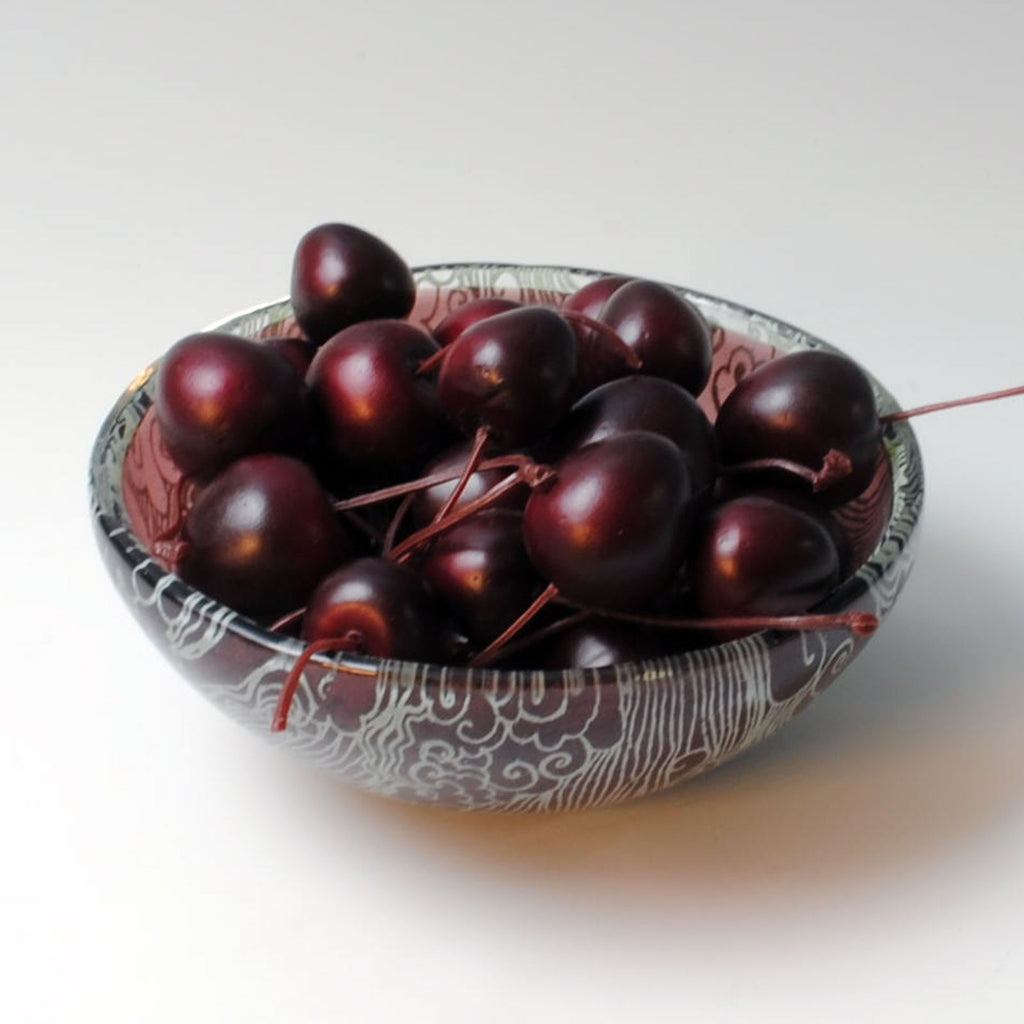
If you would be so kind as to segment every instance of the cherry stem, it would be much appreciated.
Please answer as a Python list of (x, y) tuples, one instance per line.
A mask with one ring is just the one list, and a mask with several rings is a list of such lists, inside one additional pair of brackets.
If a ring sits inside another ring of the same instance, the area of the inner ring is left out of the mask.
[[(525, 484), (532, 489), (542, 486), (554, 479), (555, 472), (551, 467), (530, 463), (521, 467), (491, 488), (483, 495), (448, 515), (445, 519), (434, 522), (408, 537), (389, 554), (395, 561), (405, 561), (418, 547), (490, 506), (500, 497), (517, 486)], [(480, 468), (487, 467), (485, 462)]]
[(768, 458), (752, 460), (725, 467), (720, 471), (724, 474), (730, 474), (752, 472), (767, 470), (780, 470), (799, 477), (811, 484), (812, 488), (815, 493), (828, 489), (849, 476), (852, 471), (852, 462), (846, 454), (836, 449), (830, 449), (823, 458), (820, 470), (814, 470), (800, 463), (781, 458)]
[(443, 361), (446, 356), (448, 351), (448, 346), (441, 348), (430, 356), (420, 363), (415, 372), (417, 376), (426, 374), (432, 371)]
[(412, 504), (416, 497), (416, 493), (411, 493), (404, 498), (395, 513), (387, 529), (382, 546), (382, 553), (385, 557), (389, 555), (393, 548), (400, 527)]
[[(426, 489), (441, 484), (460, 479), (462, 472), (461, 468), (457, 470), (438, 472), (416, 480), (392, 486), (346, 499), (334, 501), (333, 506), (336, 511), (345, 511), (387, 501)], [(482, 471), (493, 468), (514, 468), (527, 470), (537, 465), (531, 459), (520, 454), (511, 454), (485, 460), (478, 465), (477, 469)]]
[(481, 459), (484, 448), (491, 437), (491, 430), (486, 426), (482, 426), (477, 429), (474, 443), (458, 483), (434, 517), (432, 522), (436, 523), (445, 518), (455, 506), (465, 490)]
[[(880, 626), (880, 618), (873, 613), (863, 612), (769, 616), (748, 616), (689, 618), (677, 618), (639, 615), (629, 613), (601, 610), (597, 613), (604, 617), (643, 625), (684, 630), (755, 630), (772, 629), (804, 631), (829, 630), (847, 628), (857, 637), (871, 637)], [(565, 601), (568, 606), (590, 610), (574, 602)]]
[(346, 519), (354, 525), (372, 541), (378, 544), (382, 544), (382, 534), (362, 518), (349, 509), (337, 509), (337, 503), (335, 509), (342, 512)]
[(527, 607), (525, 611), (471, 661), (470, 666), (481, 667), (493, 660), (495, 654), (501, 651), (509, 641), (513, 638), (548, 604), (561, 595), (558, 589), (554, 584), (549, 583), (537, 598)]
[(631, 369), (638, 370), (642, 368), (643, 364), (642, 360), (634, 349), (625, 342), (615, 330), (603, 322), (576, 311), (562, 309), (559, 314), (567, 320), (585, 327), (600, 335), (616, 349)]
[(881, 423), (892, 423), (899, 422), (930, 413), (1017, 396), (1024, 395), (1024, 385), (1011, 388), (983, 394), (976, 396), (936, 403), (885, 415), (880, 417)]
[(288, 613), (274, 622), (268, 627), (271, 632), (281, 632), (286, 630), (302, 619), (308, 607), (303, 606)]
[(484, 667), (492, 663), (500, 657), (504, 658), (530, 648), (541, 641), (561, 633), (594, 617), (598, 613), (590, 610), (582, 610), (541, 628), (526, 636), (495, 649), (484, 658), (483, 652), (474, 659), (474, 666)]
[(328, 651), (358, 652), (361, 648), (364, 640), (362, 633), (358, 630), (350, 630), (342, 637), (325, 638), (310, 642), (297, 659), (290, 671), (280, 695), (271, 726), (271, 732), (283, 732), (287, 727), (289, 713), (300, 683), (303, 672), (311, 659), (318, 654)]

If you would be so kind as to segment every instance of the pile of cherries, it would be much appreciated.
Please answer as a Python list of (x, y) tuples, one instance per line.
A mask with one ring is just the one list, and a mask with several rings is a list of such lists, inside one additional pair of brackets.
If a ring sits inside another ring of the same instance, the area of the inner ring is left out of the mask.
[(304, 337), (252, 341), (221, 333), (194, 334), (173, 345), (160, 366), (154, 408), (167, 448), (196, 491), (168, 549), (172, 566), (188, 583), (272, 628), (298, 634), (309, 648), (431, 662), (546, 668), (597, 667), (705, 645), (765, 627), (875, 629), (874, 615), (806, 615), (837, 586), (848, 567), (848, 543), (829, 510), (865, 489), (880, 458), (882, 428), (868, 379), (855, 363), (839, 355), (809, 350), (773, 360), (742, 379), (711, 424), (696, 401), (711, 372), (712, 330), (699, 311), (661, 283), (609, 276), (583, 287), (558, 310), (494, 297), (468, 301), (429, 332), (407, 320), (416, 299), (413, 277), (403, 260), (379, 238), (346, 224), (323, 224), (303, 236), (294, 257), (291, 298)]

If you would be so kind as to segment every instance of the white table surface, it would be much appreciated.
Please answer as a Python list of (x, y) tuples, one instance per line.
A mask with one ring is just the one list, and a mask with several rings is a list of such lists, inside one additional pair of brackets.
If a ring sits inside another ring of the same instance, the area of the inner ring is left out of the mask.
[(392, 804), (335, 784), (239, 729), (187, 687), (145, 641), (104, 575), (88, 526), (84, 479), (90, 443), (106, 410), (135, 371), (185, 333), (234, 310), (286, 293), (293, 244), (313, 223), (346, 219), (382, 235), (412, 263), (475, 258), (591, 265), (680, 282), (769, 311), (847, 348), (909, 405), (1024, 381), (1021, 315), (1024, 239), (1024, 15), (1018, 3), (454, 2), (135, 3), (6, 0), (0, 11), (0, 282), (2, 446), (8, 467), (0, 555), (6, 585), (0, 775), (6, 836), (0, 844), (0, 955), (5, 1020), (16, 1022), (576, 1022), (1018, 1021), (1024, 1017), (1024, 666), (1023, 401), (920, 421), (927, 474), (926, 521), (918, 565), (888, 625), (830, 693), (764, 746), (690, 786), (621, 807), (548, 817), (469, 815)]

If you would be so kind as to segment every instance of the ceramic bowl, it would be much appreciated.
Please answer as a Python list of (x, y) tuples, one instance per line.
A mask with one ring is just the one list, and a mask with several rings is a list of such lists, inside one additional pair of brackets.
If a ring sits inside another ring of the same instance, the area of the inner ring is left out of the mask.
[[(153, 556), (159, 536), (176, 521), (183, 491), (182, 476), (162, 445), (151, 409), (157, 361), (137, 376), (103, 422), (89, 468), (92, 515), (101, 551), (115, 585), (148, 635), (177, 670), (224, 712), (250, 729), (354, 785), (399, 799), (468, 808), (534, 811), (568, 809), (620, 801), (671, 786), (720, 764), (764, 739), (805, 707), (834, 681), (867, 642), (843, 630), (809, 633), (765, 632), (676, 656), (586, 671), (520, 671), (466, 668), (354, 657), (318, 657), (306, 668), (285, 734), (271, 734), (270, 723), (280, 690), (303, 644), (268, 630), (184, 583)], [(913, 430), (903, 423), (885, 427), (883, 456), (868, 491), (839, 511), (851, 538), (856, 569), (817, 610), (868, 610), (885, 619), (910, 572), (923, 494), (922, 463)], [(601, 273), (564, 267), (482, 264), (449, 264), (417, 268), (417, 302), (410, 319), (429, 327), (466, 301), (488, 294), (555, 306)], [(797, 328), (734, 303), (677, 287), (717, 327), (712, 378), (700, 401), (712, 417), (737, 381), (765, 361), (792, 350), (832, 347)], [(296, 333), (288, 301), (278, 301), (234, 316), (211, 326), (254, 339)], [(890, 394), (873, 379), (880, 412), (898, 409)]]

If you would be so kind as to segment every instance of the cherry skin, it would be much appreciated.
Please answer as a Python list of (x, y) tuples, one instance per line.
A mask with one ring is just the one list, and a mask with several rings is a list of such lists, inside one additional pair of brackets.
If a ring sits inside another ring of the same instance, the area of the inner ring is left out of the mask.
[(432, 338), (422, 329), (403, 321), (381, 320), (354, 325), (338, 333), (317, 352), (307, 375), (313, 424), (335, 457), (358, 473), (386, 473), (417, 466), (441, 447), (449, 434), (435, 389), (427, 378), (417, 375), (418, 364), (438, 350)]
[(221, 333), (198, 333), (179, 340), (165, 355), (158, 373), (155, 398), (156, 415), (167, 447), (178, 466), (187, 474), (207, 479), (236, 458), (261, 451), (290, 450), (296, 447), (304, 431), (304, 383), (286, 358), (269, 348), (244, 338)]
[(606, 275), (582, 287), (567, 299), (564, 305), (565, 309), (595, 319), (599, 318), (604, 307), (609, 298), (621, 287), (635, 279), (630, 277), (621, 275)]
[[(707, 618), (752, 615), (788, 615), (806, 612), (828, 595), (839, 583), (840, 559), (830, 532), (817, 516), (808, 515), (792, 504), (778, 502), (762, 496), (753, 495), (734, 499), (713, 509), (700, 530), (693, 560), (694, 589), (699, 612)], [(734, 632), (723, 638), (742, 635)]]
[[(844, 479), (822, 491), (819, 498), (833, 505), (849, 500), (865, 488), (873, 476), (880, 444), (881, 429), (870, 381), (858, 365), (846, 357), (826, 351), (812, 350), (793, 353), (762, 365), (740, 381), (722, 405), (715, 425), (723, 464), (727, 466), (771, 458), (785, 459), (818, 471), (830, 450), (839, 451), (851, 461), (852, 472)], [(774, 484), (805, 489), (809, 486), (792, 474), (769, 470), (762, 476)]]
[(361, 558), (341, 567), (322, 580), (311, 597), (303, 619), (302, 636), (307, 642), (337, 638), (344, 649), (376, 657), (421, 661), (434, 659), (438, 653), (440, 632), (434, 597), (419, 575), (409, 567), (383, 558)]
[(377, 237), (359, 228), (347, 224), (329, 223), (313, 228), (299, 242), (294, 257), (291, 288), (291, 298), (296, 319), (307, 336), (317, 345), (322, 344), (339, 331), (358, 322), (375, 319), (401, 319), (412, 310), (415, 299), (415, 283), (409, 268), (397, 253)]
[(349, 554), (350, 544), (336, 517), (328, 497), (307, 465), (286, 456), (265, 454), (246, 457), (233, 463), (200, 492), (184, 526), (185, 551), (178, 572), (187, 582), (220, 601), (254, 618), (272, 619), (302, 605), (317, 583)]
[(288, 360), (301, 378), (305, 379), (310, 364), (318, 348), (306, 338), (279, 336), (268, 338), (261, 342), (264, 346), (277, 352)]
[(521, 303), (508, 299), (497, 297), (485, 297), (469, 301), (446, 315), (432, 331), (433, 337), (442, 348), (448, 346), (467, 329), (477, 323), (492, 316), (521, 307)]
[(691, 394), (672, 382), (661, 378), (645, 376), (630, 376), (607, 383), (590, 392), (576, 403), (557, 431), (549, 450), (545, 449), (545, 459), (559, 458), (575, 448), (630, 431), (641, 430), (661, 435), (674, 443), (681, 451), (691, 474), (695, 496), (706, 496), (714, 483), (717, 471), (716, 441), (713, 427)]
[(420, 564), (421, 574), (448, 604), (466, 635), (480, 644), (487, 644), (510, 625), (543, 587), (543, 583), (526, 554), (522, 537), (522, 514), (507, 510), (488, 510), (467, 520), (438, 538)]
[[(433, 521), (452, 493), (457, 483), (455, 479), (420, 490), (412, 503), (412, 517), (419, 526), (426, 526)], [(471, 502), (480, 498), (509, 475), (510, 470), (504, 467), (477, 470), (470, 476), (467, 484), (451, 511), (458, 511)], [(423, 476), (430, 476), (437, 473), (462, 472), (473, 446), (467, 443), (462, 443), (449, 449), (426, 464), (423, 471)], [(529, 494), (528, 488), (524, 485), (502, 495), (491, 508), (522, 511)]]
[(532, 305), (493, 316), (468, 328), (447, 349), (438, 380), (438, 392), (445, 411), (468, 435), (485, 426), (498, 448), (511, 449), (526, 446), (540, 439), (557, 424), (569, 407), (577, 365), (577, 351), (574, 333), (562, 316), (546, 308)]
[(576, 450), (557, 464), (555, 482), (532, 492), (524, 513), (524, 540), (530, 558), (541, 573), (568, 599), (585, 606), (617, 610), (639, 609), (667, 588), (683, 562), (691, 527), (692, 486), (689, 472), (678, 448), (664, 437), (644, 432), (620, 434)]
[(624, 342), (633, 348), (644, 364), (641, 372), (674, 381), (695, 396), (700, 394), (710, 377), (712, 358), (711, 333), (702, 314), (670, 288), (656, 282), (637, 280), (623, 285), (615, 291), (602, 310), (600, 319), (618, 333)]
[(664, 656), (682, 649), (681, 645), (672, 643), (672, 634), (666, 631), (645, 630), (634, 625), (607, 619), (595, 618), (578, 625), (554, 637), (543, 653), (543, 667), (547, 669), (594, 669)]

